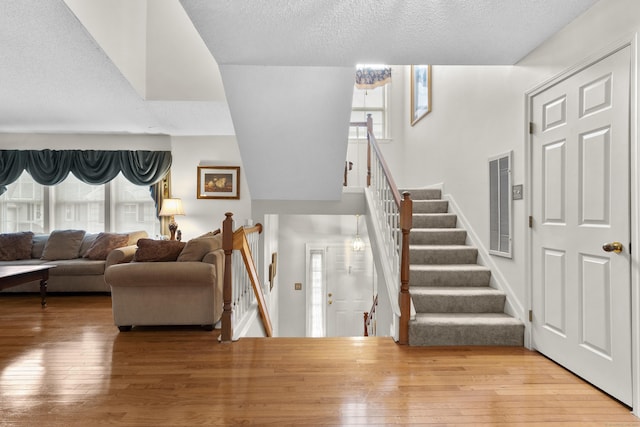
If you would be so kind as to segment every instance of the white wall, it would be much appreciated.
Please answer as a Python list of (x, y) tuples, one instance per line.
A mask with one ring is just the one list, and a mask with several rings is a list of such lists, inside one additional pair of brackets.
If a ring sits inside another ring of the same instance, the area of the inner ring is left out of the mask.
[[(251, 198), (238, 147), (234, 136), (210, 136), (208, 137), (172, 137), (171, 146), (173, 158), (172, 171), (172, 196), (182, 199), (186, 215), (176, 219), (183, 234), (183, 239), (187, 240), (210, 230), (214, 230), (221, 227), (226, 212), (232, 212), (236, 227), (243, 225), (251, 218)], [(197, 168), (199, 166), (240, 166), (240, 200), (197, 199)]]
[[(523, 184), (525, 179), (525, 92), (621, 39), (630, 40), (632, 35), (640, 26), (640, 3), (636, 0), (602, 0), (592, 8), (514, 66), (434, 66), (432, 78), (432, 112), (413, 127), (404, 121), (404, 160), (390, 162), (393, 171), (404, 177), (398, 185), (419, 187), (444, 182), (444, 194), (451, 194), (486, 248), (489, 240), (488, 173), (487, 158), (513, 149), (513, 184)], [(495, 262), (521, 302), (525, 302), (525, 248), (526, 216), (524, 201), (515, 201), (513, 205), (514, 225), (513, 260), (495, 257)], [(404, 93), (409, 94), (409, 81), (407, 67)], [(409, 99), (405, 99), (405, 117), (409, 117)]]

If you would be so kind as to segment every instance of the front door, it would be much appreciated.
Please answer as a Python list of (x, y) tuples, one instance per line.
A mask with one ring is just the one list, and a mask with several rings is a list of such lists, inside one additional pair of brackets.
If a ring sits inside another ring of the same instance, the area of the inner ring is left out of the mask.
[[(630, 48), (626, 47), (534, 94), (530, 100), (533, 128), (531, 137), (532, 181), (532, 347), (628, 405), (632, 403), (631, 359), (630, 202), (629, 147), (630, 81)], [(622, 250), (618, 252), (612, 242), (621, 242)]]
[(327, 317), (327, 336), (332, 337), (343, 336), (364, 336), (364, 312), (369, 310), (372, 304), (373, 286), (373, 263), (371, 254), (368, 248), (364, 251), (354, 251), (348, 246), (343, 245), (327, 247), (327, 293), (326, 297), (327, 305), (326, 309)]

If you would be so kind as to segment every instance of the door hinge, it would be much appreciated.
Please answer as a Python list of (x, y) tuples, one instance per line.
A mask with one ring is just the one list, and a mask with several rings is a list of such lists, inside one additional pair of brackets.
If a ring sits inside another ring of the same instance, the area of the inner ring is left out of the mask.
[(533, 314), (532, 310), (529, 310), (528, 314), (529, 320), (529, 322), (532, 322), (533, 318)]
[(529, 122), (529, 134), (533, 134), (534, 132), (534, 124), (533, 122)]
[(630, 241), (628, 246), (629, 250), (629, 254), (633, 253), (632, 252), (632, 246)]
[(533, 216), (530, 215), (528, 218), (528, 224), (529, 228), (532, 228), (533, 226)]

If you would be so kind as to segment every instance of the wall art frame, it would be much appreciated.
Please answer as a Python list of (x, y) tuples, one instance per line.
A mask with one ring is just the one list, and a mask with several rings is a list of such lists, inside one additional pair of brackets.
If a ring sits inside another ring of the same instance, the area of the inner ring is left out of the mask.
[(240, 199), (240, 166), (197, 166), (197, 199)]

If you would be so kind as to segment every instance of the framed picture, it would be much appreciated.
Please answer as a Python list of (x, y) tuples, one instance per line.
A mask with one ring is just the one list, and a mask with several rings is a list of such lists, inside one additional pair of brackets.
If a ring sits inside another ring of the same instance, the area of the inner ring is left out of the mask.
[(197, 166), (198, 173), (197, 178), (197, 199), (240, 199), (240, 167), (230, 166)]
[(413, 126), (427, 114), (431, 111), (431, 65), (411, 65), (411, 126)]

